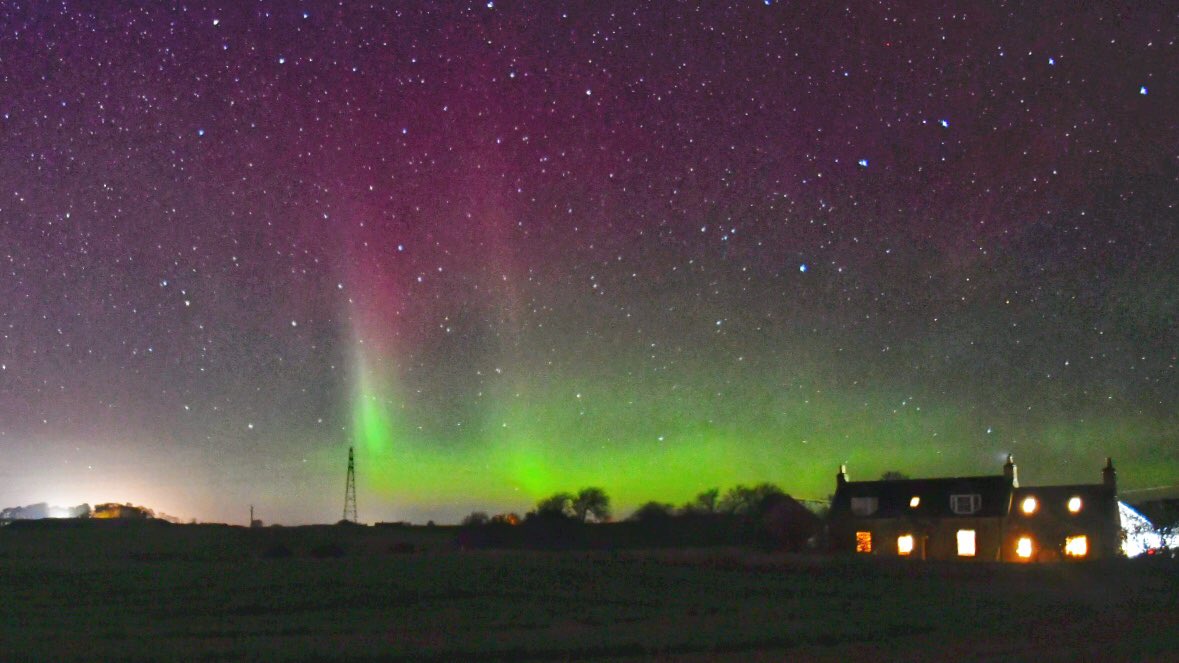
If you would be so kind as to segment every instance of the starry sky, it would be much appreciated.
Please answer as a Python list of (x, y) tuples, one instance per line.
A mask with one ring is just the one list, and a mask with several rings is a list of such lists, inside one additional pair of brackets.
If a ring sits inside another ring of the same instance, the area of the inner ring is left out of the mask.
[(933, 3), (658, 2), (402, 3), (339, 2), (105, 3), (0, 0), (0, 505), (132, 501), (184, 518), (244, 523), (251, 503), (267, 523), (335, 522), (342, 513), (347, 447), (356, 446), (360, 520), (454, 521), (473, 509), (523, 511), (551, 492), (602, 485), (620, 516), (647, 499), (679, 503), (708, 488), (771, 480), (800, 498), (829, 496), (840, 462), (859, 480), (897, 469), (914, 476), (997, 473), (1006, 454), (1015, 453), (1024, 483), (1097, 482), (1105, 455), (1114, 456), (1124, 495), (1179, 483), (1179, 269), (1179, 12), (1173, 3), (984, 3), (956, 9)]

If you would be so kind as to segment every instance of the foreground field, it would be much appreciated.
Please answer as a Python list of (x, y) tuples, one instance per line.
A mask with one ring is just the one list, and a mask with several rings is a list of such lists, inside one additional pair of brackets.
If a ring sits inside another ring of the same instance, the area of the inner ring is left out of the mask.
[(875, 560), (793, 557), (734, 550), (623, 552), (464, 552), (451, 549), (452, 532), (439, 529), (303, 528), (280, 531), (209, 527), (156, 527), (138, 524), (124, 527), (0, 528), (0, 658), (7, 660), (536, 660), (659, 658), (681, 660), (851, 660), (870, 653), (884, 660), (990, 659), (1019, 660), (1174, 660), (1179, 654), (1179, 569), (1172, 563), (1131, 562), (1020, 567), (985, 564), (881, 564)]

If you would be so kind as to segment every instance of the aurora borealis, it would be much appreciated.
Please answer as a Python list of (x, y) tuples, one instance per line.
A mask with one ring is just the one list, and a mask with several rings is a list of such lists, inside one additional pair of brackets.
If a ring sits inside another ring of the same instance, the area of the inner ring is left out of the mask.
[(1104, 456), (1113, 455), (1127, 493), (1179, 484), (1179, 331), (1178, 10), (1167, 3), (948, 8), (935, 3), (609, 3), (51, 3), (0, 0), (0, 505), (131, 501), (186, 518), (243, 522), (250, 503), (267, 522), (332, 522), (340, 517), (347, 447), (356, 445), (360, 519), (453, 522), (472, 509), (524, 511), (546, 494), (598, 484), (612, 496), (619, 516), (649, 499), (679, 503), (708, 488), (772, 480), (797, 497), (825, 498), (842, 461), (861, 479), (894, 469), (913, 475), (990, 474), (1013, 452), (1028, 483), (1097, 481)]

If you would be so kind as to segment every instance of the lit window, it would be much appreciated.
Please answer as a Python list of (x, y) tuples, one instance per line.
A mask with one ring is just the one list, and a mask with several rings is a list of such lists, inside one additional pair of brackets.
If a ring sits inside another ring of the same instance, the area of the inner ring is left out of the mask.
[(898, 554), (904, 556), (910, 555), (914, 548), (914, 536), (907, 534), (898, 537), (897, 542)]
[(968, 557), (973, 557), (976, 553), (976, 535), (975, 530), (962, 529), (957, 531), (957, 551), (959, 556)]
[(1028, 559), (1032, 556), (1033, 550), (1033, 543), (1031, 538), (1025, 536), (1018, 539), (1016, 547), (1016, 553), (1019, 558), (1024, 559)]
[(878, 507), (878, 497), (852, 497), (850, 506), (853, 514), (857, 516), (869, 516), (876, 512)]
[(1082, 506), (1082, 499), (1078, 496), (1074, 496), (1069, 499), (1067, 506), (1070, 513), (1077, 513), (1081, 510)]
[(919, 496), (914, 496), (910, 498), (909, 504), (910, 508), (916, 508), (920, 505), (921, 499)]
[(981, 495), (977, 494), (959, 494), (955, 495), (951, 495), (951, 509), (955, 514), (964, 515), (968, 515), (976, 513), (981, 507)]
[(1085, 535), (1078, 535), (1076, 536), (1066, 537), (1064, 549), (1066, 555), (1070, 557), (1082, 557), (1086, 556), (1088, 551), (1087, 538)]
[(871, 532), (863, 531), (856, 531), (856, 553), (870, 553), (872, 550), (872, 539)]
[(1036, 498), (1028, 495), (1021, 503), (1021, 509), (1025, 515), (1032, 515), (1038, 510), (1038, 502)]

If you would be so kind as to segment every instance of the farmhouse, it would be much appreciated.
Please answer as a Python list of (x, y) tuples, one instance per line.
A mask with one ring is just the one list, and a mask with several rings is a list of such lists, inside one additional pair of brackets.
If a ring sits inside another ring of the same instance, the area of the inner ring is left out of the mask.
[(1024, 562), (1069, 559), (1096, 559), (1118, 555), (1121, 539), (1115, 468), (1108, 458), (1099, 483), (1021, 488), (1012, 456), (1008, 456), (1001, 475), (945, 478), (850, 481), (845, 467), (840, 467), (829, 519), (830, 544), (834, 550), (919, 559), (950, 559)]

